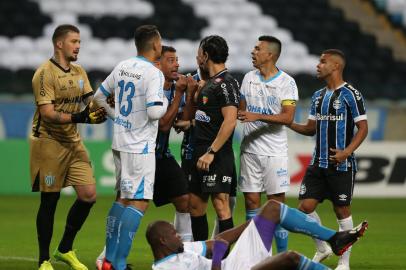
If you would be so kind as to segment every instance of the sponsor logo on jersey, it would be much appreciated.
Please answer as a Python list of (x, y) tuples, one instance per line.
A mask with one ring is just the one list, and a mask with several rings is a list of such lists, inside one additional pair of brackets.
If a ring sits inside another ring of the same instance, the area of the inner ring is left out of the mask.
[(208, 101), (208, 97), (207, 96), (203, 96), (202, 99), (203, 104), (205, 105)]
[(74, 97), (69, 97), (58, 99), (57, 98), (57, 103), (61, 104), (61, 103), (65, 104), (72, 103), (81, 103), (83, 101), (83, 97), (81, 96), (76, 96)]
[(251, 112), (263, 114), (268, 115), (272, 115), (273, 113), (271, 109), (267, 108), (263, 108), (258, 106), (252, 105), (248, 105), (247, 108), (248, 111)]
[(132, 73), (123, 69), (122, 68), (119, 72), (119, 76), (124, 76), (132, 78), (141, 79), (142, 76), (140, 74)]
[(52, 186), (55, 182), (55, 176), (51, 174), (53, 173), (49, 172), (48, 175), (45, 176), (45, 184), (48, 186)]
[(127, 129), (131, 129), (132, 125), (128, 120), (125, 120), (121, 118), (118, 116), (114, 119), (114, 123), (118, 125), (122, 126)]
[(336, 115), (331, 114), (325, 115), (323, 115), (319, 113), (317, 113), (316, 116), (316, 120), (323, 121), (323, 120), (330, 121), (343, 121), (344, 119), (344, 114)]
[(267, 99), (267, 104), (270, 106), (278, 105), (280, 103), (278, 98), (275, 96), (268, 96)]
[(68, 82), (69, 84), (69, 88), (68, 86), (69, 89), (74, 88), (74, 84), (73, 80), (69, 80)]
[(340, 100), (339, 99), (335, 99), (333, 102), (333, 108), (337, 110), (341, 108), (341, 104), (342, 105)]
[(67, 89), (68, 88), (64, 85), (62, 85), (62, 88), (61, 86), (60, 91), (66, 91)]
[(210, 118), (210, 117), (206, 115), (206, 113), (200, 110), (197, 110), (195, 116), (195, 120), (203, 122), (205, 122), (209, 123), (211, 119)]

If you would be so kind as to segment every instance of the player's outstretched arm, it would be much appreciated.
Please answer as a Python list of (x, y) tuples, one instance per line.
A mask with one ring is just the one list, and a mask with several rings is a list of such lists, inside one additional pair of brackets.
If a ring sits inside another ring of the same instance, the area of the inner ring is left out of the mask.
[(289, 128), (298, 133), (307, 136), (314, 136), (316, 133), (316, 121), (309, 118), (306, 124), (300, 124), (293, 122), (292, 124), (288, 125)]
[(115, 107), (111, 107), (107, 100), (107, 99), (112, 96), (110, 94), (107, 98), (106, 95), (99, 89), (98, 89), (95, 94), (93, 100), (93, 102), (97, 104), (97, 106), (102, 107), (106, 110), (107, 115), (112, 119), (114, 119), (114, 113), (115, 115), (114, 108)]
[(71, 114), (58, 111), (55, 111), (55, 108), (53, 104), (45, 104), (39, 106), (39, 111), (41, 116), (44, 121), (56, 124), (82, 123), (96, 124), (104, 122), (106, 119), (106, 112), (104, 108), (100, 108), (93, 112), (89, 112), (89, 107), (86, 107), (82, 112), (76, 113)]

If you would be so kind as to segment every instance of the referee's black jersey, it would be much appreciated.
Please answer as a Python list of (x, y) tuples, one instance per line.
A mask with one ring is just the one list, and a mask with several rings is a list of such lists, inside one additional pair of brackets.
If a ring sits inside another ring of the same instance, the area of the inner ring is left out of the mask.
[[(350, 144), (353, 138), (354, 134), (355, 123), (359, 121), (367, 119), (364, 100), (360, 92), (347, 83), (345, 83), (336, 90), (331, 90), (324, 88), (315, 92), (312, 97), (312, 101), (310, 110), (309, 119), (316, 121), (316, 143), (311, 164), (318, 164), (319, 167), (326, 168), (330, 166), (336, 166), (329, 161), (329, 155), (335, 154), (329, 150), (330, 148), (343, 150)], [(357, 170), (354, 154), (352, 153), (346, 160), (337, 166), (337, 170), (342, 171)]]
[[(224, 120), (221, 110), (223, 107), (230, 106), (234, 106), (238, 108), (239, 104), (239, 85), (237, 80), (231, 76), (227, 70), (223, 70), (209, 79), (199, 94), (197, 103), (198, 107), (195, 116), (196, 123), (195, 134), (195, 145), (210, 145), (215, 139)], [(224, 145), (224, 147), (232, 147), (232, 134)]]

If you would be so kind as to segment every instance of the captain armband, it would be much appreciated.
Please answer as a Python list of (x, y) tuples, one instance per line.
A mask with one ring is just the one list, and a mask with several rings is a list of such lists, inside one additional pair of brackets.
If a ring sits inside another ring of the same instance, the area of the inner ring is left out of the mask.
[(292, 106), (296, 106), (297, 101), (295, 100), (283, 100), (282, 102), (282, 106), (287, 106), (285, 105)]

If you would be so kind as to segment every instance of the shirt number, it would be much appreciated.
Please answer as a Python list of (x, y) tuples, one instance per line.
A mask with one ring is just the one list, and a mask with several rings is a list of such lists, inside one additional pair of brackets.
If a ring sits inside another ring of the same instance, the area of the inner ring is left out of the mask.
[[(132, 109), (132, 99), (135, 93), (135, 85), (131, 82), (127, 82), (126, 84), (124, 80), (120, 80), (118, 84), (120, 88), (119, 98), (119, 102), (120, 114), (124, 116), (128, 116), (131, 113)], [(123, 100), (124, 95), (125, 96), (125, 100), (123, 102)]]

